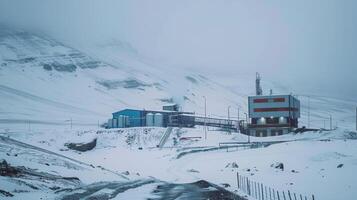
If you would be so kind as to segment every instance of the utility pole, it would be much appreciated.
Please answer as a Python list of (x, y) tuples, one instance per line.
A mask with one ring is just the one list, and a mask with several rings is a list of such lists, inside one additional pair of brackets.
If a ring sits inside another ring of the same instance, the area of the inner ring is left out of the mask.
[(232, 106), (228, 106), (228, 110), (226, 111), (228, 111), (227, 115), (228, 113), (228, 126), (230, 123), (230, 107)]
[[(248, 129), (248, 114), (246, 113), (244, 113), (246, 117), (246, 121), (247, 131)], [(248, 143), (250, 143), (250, 133), (248, 130)]]
[(206, 98), (207, 97), (203, 96), (204, 100), (204, 105), (205, 109), (204, 114), (205, 114), (204, 127), (205, 136), (205, 140), (207, 140), (207, 124), (206, 126), (207, 120), (207, 106), (206, 102), (207, 104)]
[(72, 129), (72, 118), (68, 119), (70, 120), (66, 120), (63, 122), (70, 122), (70, 129)]
[(239, 106), (237, 109), (237, 133), (241, 132), (240, 131), (240, 128), (239, 130), (240, 126), (240, 122), (239, 111)]
[(310, 128), (310, 96), (307, 96), (308, 100), (308, 104), (306, 105), (308, 105), (307, 110), (307, 128)]
[(326, 129), (326, 120), (325, 119), (323, 120), (324, 124), (324, 129)]
[(332, 115), (330, 113), (330, 130), (332, 130)]

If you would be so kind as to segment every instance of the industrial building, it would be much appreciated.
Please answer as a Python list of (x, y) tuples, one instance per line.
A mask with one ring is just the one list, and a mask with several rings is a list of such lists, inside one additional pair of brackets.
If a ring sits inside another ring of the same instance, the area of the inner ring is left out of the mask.
[(291, 132), (294, 128), (298, 128), (298, 120), (300, 117), (300, 101), (295, 97), (291, 95), (272, 95), (272, 89), (269, 96), (263, 96), (262, 93), (263, 93), (260, 84), (261, 77), (257, 72), (256, 81), (256, 96), (252, 96), (248, 97), (248, 105), (249, 119), (247, 119), (246, 125), (244, 128), (243, 132), (252, 136), (256, 136), (260, 137), (282, 135)]
[(298, 119), (300, 116), (300, 101), (296, 98), (291, 95), (271, 95), (269, 96), (254, 96), (248, 97), (249, 112), (250, 124), (248, 124), (248, 130), (250, 135), (255, 136), (272, 136), (285, 134), (292, 131), (292, 129), (298, 127)]
[(126, 109), (116, 112), (112, 113), (112, 119), (108, 119), (107, 128), (117, 128), (138, 127), (142, 127), (146, 126), (151, 127), (166, 127), (170, 126), (181, 127), (194, 127), (194, 117), (187, 116), (187, 113), (191, 115), (195, 113), (183, 112), (178, 111), (179, 106), (176, 104), (172, 105), (167, 105), (163, 107), (163, 111), (145, 110), (130, 109)]

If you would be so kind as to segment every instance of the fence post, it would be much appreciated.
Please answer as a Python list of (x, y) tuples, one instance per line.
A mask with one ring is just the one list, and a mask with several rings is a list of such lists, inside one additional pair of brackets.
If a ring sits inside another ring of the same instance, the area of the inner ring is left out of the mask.
[(262, 199), (261, 187), (261, 183), (258, 183), (258, 189), (259, 199)]
[(253, 183), (252, 188), (254, 188), (254, 196), (257, 200), (257, 196), (256, 193), (257, 195), (256, 190), (256, 184), (254, 180), (253, 182), (252, 185)]
[(241, 178), (241, 174), (239, 177), (241, 190), (243, 190), (242, 179)]
[(271, 188), (269, 186), (269, 200), (271, 200)]
[(241, 175), (241, 178), (242, 188), (245, 193), (245, 188), (243, 175), (242, 177)]
[(268, 199), (267, 188), (267, 186), (265, 186), (265, 195), (266, 199)]
[(238, 190), (240, 188), (239, 181), (239, 173), (237, 171), (237, 180)]
[(262, 198), (262, 200), (264, 200), (264, 188), (263, 184), (261, 184)]
[(288, 192), (289, 200), (292, 200), (291, 197), (290, 191), (288, 189)]
[(284, 192), (283, 190), (283, 194), (284, 200), (286, 200), (286, 197)]
[(242, 182), (242, 186), (244, 193), (246, 193), (245, 188), (244, 177), (242, 176), (241, 178)]
[(250, 181), (247, 177), (247, 179), (248, 193), (251, 197), (251, 190), (250, 185)]
[(249, 192), (249, 187), (248, 180), (249, 182), (248, 177), (246, 177), (245, 180), (246, 182), (247, 194), (250, 195)]
[(252, 197), (254, 197), (254, 181), (249, 181), (250, 192)]
[(273, 197), (274, 199), (275, 200), (275, 191), (276, 190), (272, 189), (273, 193)]
[(241, 177), (242, 182), (242, 186), (244, 193), (246, 193), (245, 186), (244, 176)]
[(277, 190), (277, 196), (278, 200), (280, 200), (279, 192)]
[(255, 198), (257, 199), (258, 198), (257, 195), (257, 189), (256, 185), (257, 187), (256, 182), (254, 182), (255, 192)]

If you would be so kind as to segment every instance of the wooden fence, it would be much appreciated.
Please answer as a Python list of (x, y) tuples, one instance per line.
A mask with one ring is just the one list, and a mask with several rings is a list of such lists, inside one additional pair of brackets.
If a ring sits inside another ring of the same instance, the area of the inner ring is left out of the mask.
[(240, 175), (237, 171), (237, 183), (238, 189), (249, 196), (254, 198), (258, 200), (315, 200), (315, 196), (313, 195), (309, 196), (305, 196), (301, 194), (292, 193), (292, 192), (288, 190), (286, 191), (280, 190), (280, 191), (271, 187), (264, 185), (261, 183), (254, 181), (251, 180), (247, 177)]

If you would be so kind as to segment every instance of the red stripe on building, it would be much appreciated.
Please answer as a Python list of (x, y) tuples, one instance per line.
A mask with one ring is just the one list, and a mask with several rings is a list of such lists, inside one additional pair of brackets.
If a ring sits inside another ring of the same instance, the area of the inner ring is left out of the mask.
[(293, 111), (298, 111), (298, 109), (297, 108), (281, 107), (279, 108), (256, 108), (255, 107), (254, 112), (278, 112)]
[(268, 101), (268, 99), (254, 99), (253, 102), (256, 103), (267, 103)]
[(273, 101), (276, 102), (285, 102), (285, 98), (274, 98)]

